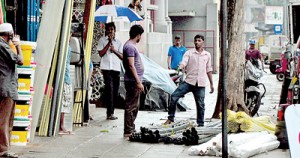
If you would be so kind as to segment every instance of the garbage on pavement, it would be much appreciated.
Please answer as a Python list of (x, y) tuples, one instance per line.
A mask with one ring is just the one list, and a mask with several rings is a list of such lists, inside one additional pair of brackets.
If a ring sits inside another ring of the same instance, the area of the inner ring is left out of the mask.
[[(272, 122), (270, 116), (251, 117), (244, 112), (240, 111), (241, 112), (236, 112), (229, 110), (227, 110), (227, 114), (228, 114), (227, 118), (228, 126), (228, 131), (232, 133), (235, 133), (243, 131), (246, 132), (252, 132), (267, 131), (273, 134), (275, 133), (275, 126), (277, 126), (273, 123)], [(221, 113), (220, 116), (221, 117), (222, 117)]]
[[(280, 144), (277, 138), (274, 134), (275, 130), (275, 124), (271, 123), (271, 118), (268, 116), (262, 116), (254, 118), (248, 115), (244, 112), (235, 112), (227, 109), (227, 119), (228, 133), (229, 131), (228, 138), (228, 152), (229, 156), (234, 157), (249, 157), (261, 153), (276, 149)], [(192, 146), (188, 151), (190, 155), (211, 156), (222, 156), (222, 134), (218, 134), (218, 135), (212, 138), (207, 142), (196, 146)], [(222, 117), (222, 114), (219, 115)]]
[[(277, 137), (273, 134), (271, 134), (266, 131), (261, 131), (263, 132), (254, 132), (236, 133), (228, 134), (228, 152), (229, 156), (243, 158), (249, 157), (254, 155), (272, 150), (278, 148), (279, 144), (279, 141), (277, 141)], [(222, 134), (218, 134), (218, 135), (214, 137), (209, 141), (205, 143), (195, 146), (190, 147), (188, 150), (189, 155), (212, 156), (222, 156)]]

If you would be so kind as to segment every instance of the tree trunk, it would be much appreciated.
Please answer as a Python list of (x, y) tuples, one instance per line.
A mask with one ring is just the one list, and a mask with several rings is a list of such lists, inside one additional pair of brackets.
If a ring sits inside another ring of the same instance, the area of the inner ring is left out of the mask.
[[(226, 89), (227, 93), (226, 94), (227, 108), (231, 110), (236, 111), (241, 110), (247, 113), (250, 111), (245, 107), (244, 98), (244, 78), (245, 56), (243, 50), (244, 42), (243, 44), (244, 20), (244, 0), (228, 0), (227, 6), (228, 10), (228, 36), (227, 63), (222, 63), (222, 58), (220, 61), (220, 65), (227, 64), (227, 69)], [(223, 74), (221, 72), (219, 75), (218, 98), (213, 116), (213, 118), (219, 118), (219, 115), (222, 109), (222, 91), (223, 93), (222, 86), (222, 78)], [(222, 23), (221, 26), (222, 28)]]

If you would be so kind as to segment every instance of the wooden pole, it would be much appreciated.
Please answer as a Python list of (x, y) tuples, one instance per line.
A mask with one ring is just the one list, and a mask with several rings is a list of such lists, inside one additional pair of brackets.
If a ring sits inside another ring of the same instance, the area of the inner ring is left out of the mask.
[(227, 0), (222, 0), (221, 3), (221, 20), (222, 26), (221, 37), (221, 55), (223, 60), (222, 61), (223, 65), (222, 66), (222, 88), (223, 92), (222, 97), (222, 157), (224, 158), (228, 158), (228, 147), (227, 132), (228, 134), (227, 127), (227, 100), (226, 91), (227, 65), (227, 47), (228, 49), (227, 43), (228, 45), (227, 36)]

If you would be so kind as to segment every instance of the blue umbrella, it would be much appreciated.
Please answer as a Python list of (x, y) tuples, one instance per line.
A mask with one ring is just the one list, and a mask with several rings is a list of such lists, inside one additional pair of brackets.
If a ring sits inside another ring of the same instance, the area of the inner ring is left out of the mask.
[(109, 21), (113, 21), (113, 19), (116, 19), (129, 20), (130, 22), (142, 20), (143, 18), (140, 17), (135, 11), (123, 6), (115, 5), (105, 5), (98, 8), (95, 13), (95, 21), (98, 21), (106, 23)]

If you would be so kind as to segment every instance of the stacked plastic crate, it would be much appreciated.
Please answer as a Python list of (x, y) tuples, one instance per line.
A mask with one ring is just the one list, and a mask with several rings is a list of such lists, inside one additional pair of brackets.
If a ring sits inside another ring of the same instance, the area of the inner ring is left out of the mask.
[(23, 146), (28, 144), (26, 143), (29, 143), (30, 134), (31, 118), (31, 113), (32, 103), (34, 92), (33, 88), (34, 76), (35, 69), (36, 65), (33, 61), (33, 51), (35, 48), (35, 43), (33, 42), (21, 42), (21, 47), (23, 55), (24, 61), (24, 62), (23, 66), (19, 66), (17, 67), (18, 75), (18, 101), (16, 101), (14, 121), (13, 125), (13, 129), (11, 139), (11, 145), (21, 145)]

